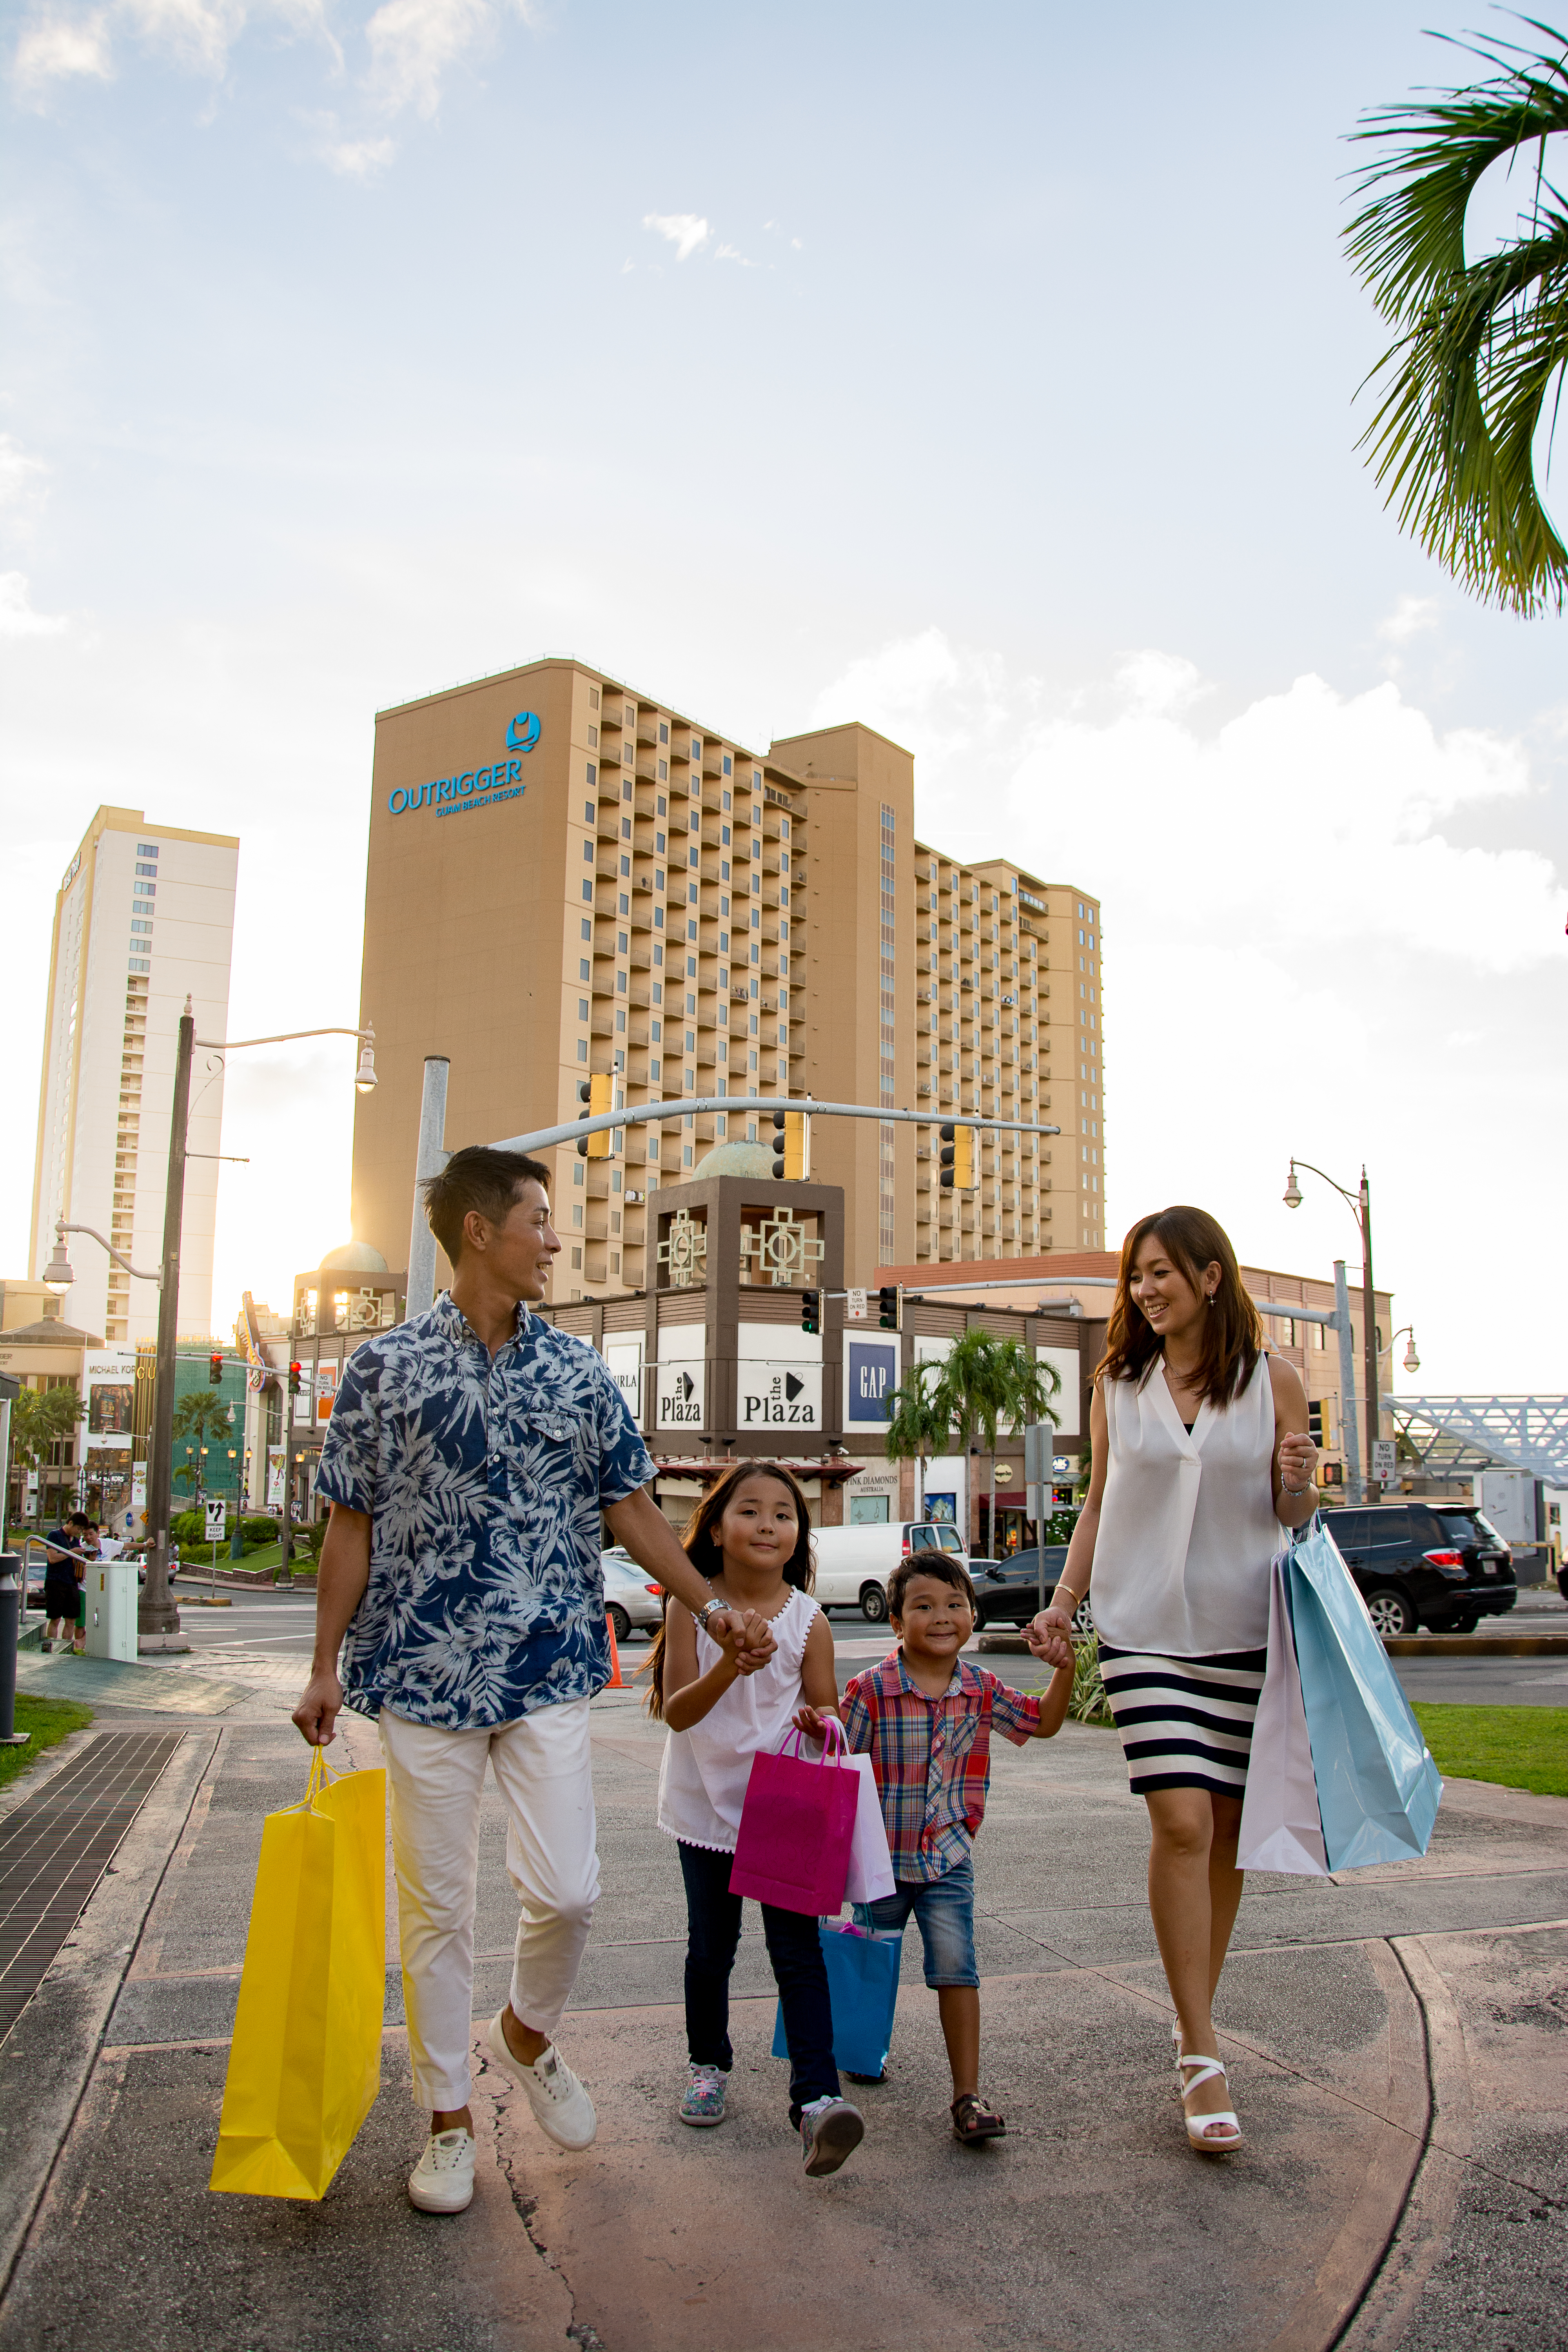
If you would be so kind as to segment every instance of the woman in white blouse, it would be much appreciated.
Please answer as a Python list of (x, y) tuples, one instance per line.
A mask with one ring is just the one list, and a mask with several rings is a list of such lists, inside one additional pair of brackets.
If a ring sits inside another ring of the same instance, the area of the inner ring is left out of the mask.
[(1216, 2049), (1211, 2010), (1243, 1889), (1235, 1858), (1254, 1717), (1264, 1676), (1271, 1562), (1292, 1529), (1316, 1508), (1315, 1461), (1303, 1386), (1293, 1367), (1265, 1352), (1260, 1323), (1224, 1229), (1202, 1209), (1179, 1205), (1141, 1220), (1128, 1236), (1091, 1405), (1091, 1481), (1052, 1606), (1035, 1621), (1039, 1634), (1066, 1627), (1091, 1583), (1102, 1673), (1136, 1793), (1144, 1796), (1151, 1821), (1149, 1893), (1152, 1918), (1176, 2013), (1173, 2032), (1189, 2140), (1205, 2154), (1226, 2153), (1242, 2141)]

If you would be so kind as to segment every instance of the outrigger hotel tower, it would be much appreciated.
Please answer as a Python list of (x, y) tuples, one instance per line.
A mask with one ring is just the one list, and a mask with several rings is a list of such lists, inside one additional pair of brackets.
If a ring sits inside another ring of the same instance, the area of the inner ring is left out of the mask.
[[(825, 1119), (812, 1123), (812, 1178), (846, 1191), (846, 1279), (870, 1283), (878, 1266), (1102, 1248), (1104, 1160), (1100, 906), (1077, 884), (1047, 880), (1003, 856), (965, 865), (919, 837), (913, 755), (858, 722), (785, 738), (756, 752), (660, 700), (571, 658), (548, 658), (379, 713), (371, 799), (361, 1016), (374, 1022), (381, 1084), (355, 1108), (353, 1232), (396, 1266), (406, 1262), (424, 1056), (449, 1056), (448, 1149), (575, 1118), (581, 1079), (611, 1075), (618, 1108), (686, 1095), (726, 1097), (725, 1110), (622, 1131), (616, 1155), (584, 1162), (570, 1143), (556, 1150), (553, 1200), (567, 1254), (552, 1286), (555, 1299), (647, 1287), (648, 1194), (688, 1176), (715, 1144), (758, 1139), (754, 1097), (774, 1094), (928, 1110), (933, 1126)], [(964, 1111), (1059, 1125), (1059, 1137), (986, 1136), (973, 1193), (940, 1188), (936, 1123)]]

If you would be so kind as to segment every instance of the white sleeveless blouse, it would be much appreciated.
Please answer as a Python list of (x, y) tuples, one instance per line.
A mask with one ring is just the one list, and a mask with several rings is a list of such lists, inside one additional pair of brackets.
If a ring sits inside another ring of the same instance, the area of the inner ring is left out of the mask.
[(1092, 1568), (1091, 1604), (1096, 1628), (1113, 1647), (1184, 1658), (1264, 1647), (1268, 1637), (1270, 1565), (1286, 1538), (1274, 1512), (1271, 1480), (1276, 1423), (1268, 1358), (1261, 1355), (1247, 1387), (1222, 1411), (1205, 1399), (1188, 1434), (1165, 1381), (1163, 1357), (1142, 1387), (1130, 1381), (1102, 1380), (1109, 1438), (1108, 1469)]
[[(657, 1826), (682, 1842), (732, 1853), (753, 1757), (780, 1746), (802, 1701), (801, 1670), (806, 1641), (818, 1604), (797, 1589), (769, 1625), (777, 1647), (766, 1665), (752, 1675), (739, 1676), (701, 1720), (686, 1731), (668, 1731), (660, 1770)], [(696, 1630), (699, 1674), (705, 1674), (723, 1654), (700, 1625)]]

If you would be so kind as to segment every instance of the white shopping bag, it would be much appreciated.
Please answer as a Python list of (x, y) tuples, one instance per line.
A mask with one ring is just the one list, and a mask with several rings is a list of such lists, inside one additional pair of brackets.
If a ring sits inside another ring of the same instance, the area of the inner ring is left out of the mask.
[(858, 1810), (852, 1840), (845, 1897), (847, 1903), (871, 1903), (896, 1891), (879, 1797), (869, 1755), (849, 1755), (845, 1760), (855, 1769), (859, 1778)]
[(1272, 1569), (1267, 1671), (1254, 1727), (1238, 1843), (1237, 1865), (1241, 1868), (1296, 1874), (1329, 1875), (1307, 1719), (1281, 1560)]

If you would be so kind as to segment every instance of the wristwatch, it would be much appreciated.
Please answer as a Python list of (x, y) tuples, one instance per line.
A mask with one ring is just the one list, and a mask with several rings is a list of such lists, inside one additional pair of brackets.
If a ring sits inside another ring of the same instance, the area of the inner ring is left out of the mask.
[(696, 1614), (696, 1622), (707, 1631), (709, 1619), (715, 1613), (726, 1613), (728, 1605), (716, 1596), (712, 1596)]

